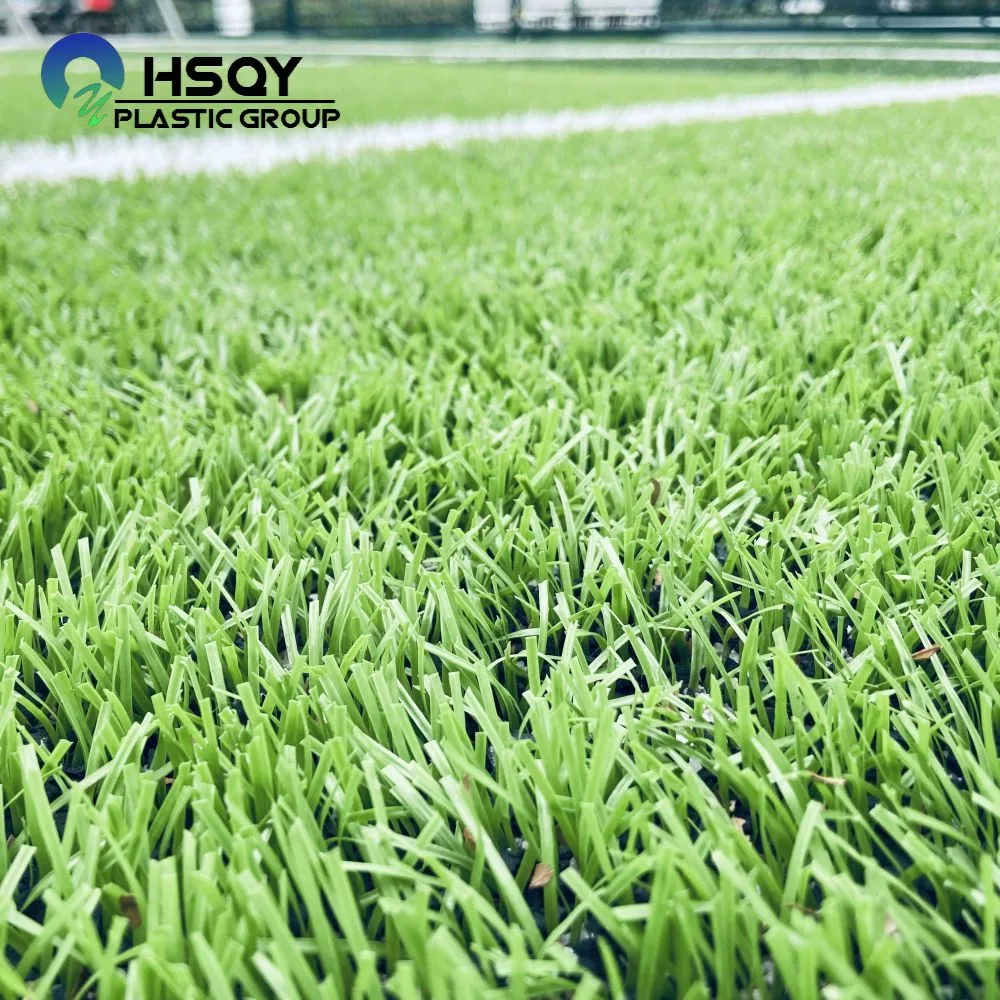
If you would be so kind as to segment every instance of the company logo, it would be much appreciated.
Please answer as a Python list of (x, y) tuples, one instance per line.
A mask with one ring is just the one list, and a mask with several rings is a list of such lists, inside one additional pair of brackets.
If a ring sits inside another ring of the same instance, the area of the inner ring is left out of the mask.
[(89, 116), (88, 126), (96, 126), (108, 116), (99, 112), (113, 95), (113, 90), (120, 90), (124, 84), (125, 70), (121, 56), (112, 44), (102, 37), (91, 33), (82, 32), (65, 36), (53, 44), (44, 56), (41, 69), (42, 86), (49, 100), (60, 110), (64, 105), (70, 90), (66, 77), (67, 68), (72, 61), (79, 58), (89, 59), (97, 65), (101, 81), (113, 89), (101, 94), (101, 84), (94, 82), (83, 87), (73, 95), (74, 99), (86, 97), (78, 113), (81, 118)]
[(230, 129), (236, 124), (248, 129), (327, 128), (341, 117), (332, 98), (291, 98), (290, 80), (303, 57), (245, 56), (234, 58), (226, 65), (221, 56), (167, 57), (143, 57), (143, 98), (114, 96), (124, 85), (125, 71), (121, 56), (109, 41), (91, 33), (78, 33), (61, 38), (47, 51), (42, 64), (42, 87), (56, 108), (62, 109), (71, 90), (66, 78), (67, 66), (77, 58), (88, 58), (98, 65), (101, 81), (113, 89), (101, 94), (101, 83), (92, 83), (75, 92), (74, 98), (86, 97), (78, 116), (91, 115), (87, 125), (94, 126), (109, 117), (98, 112), (114, 97), (113, 122), (114, 128), (153, 129), (219, 128)]

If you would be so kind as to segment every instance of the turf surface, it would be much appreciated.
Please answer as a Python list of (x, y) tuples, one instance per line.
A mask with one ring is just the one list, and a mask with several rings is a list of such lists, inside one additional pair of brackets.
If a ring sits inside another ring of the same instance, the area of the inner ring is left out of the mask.
[(998, 169), (995, 101), (955, 104), (420, 154), (243, 178), (17, 190), (0, 197), (0, 846), (0, 996), (123, 998), (556, 996), (853, 998), (997, 996), (1000, 650), (998, 635)]

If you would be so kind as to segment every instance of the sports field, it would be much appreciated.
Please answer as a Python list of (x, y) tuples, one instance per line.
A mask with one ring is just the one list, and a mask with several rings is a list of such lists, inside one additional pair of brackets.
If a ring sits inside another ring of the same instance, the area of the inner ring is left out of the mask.
[[(999, 997), (1000, 663), (1000, 104), (994, 96), (961, 100), (379, 153), (236, 175), (0, 187), (0, 997), (127, 1000), (540, 997), (849, 999)], [(354, 86), (360, 122), (448, 113), (460, 117), (790, 90), (784, 68), (354, 64), (322, 68), (348, 122)], [(0, 157), (28, 138), (67, 140), (81, 130), (53, 112), (5, 118)], [(822, 70), (826, 89), (856, 85), (855, 71)]]

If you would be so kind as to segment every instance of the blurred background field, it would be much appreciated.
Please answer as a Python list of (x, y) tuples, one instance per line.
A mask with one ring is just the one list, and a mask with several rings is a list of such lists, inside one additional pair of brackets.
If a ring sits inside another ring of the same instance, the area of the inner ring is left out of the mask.
[[(870, 61), (795, 62), (779, 58), (731, 62), (698, 60), (696, 50), (685, 61), (654, 62), (600, 61), (492, 63), (488, 61), (463, 63), (443, 62), (425, 58), (372, 60), (360, 47), (355, 55), (330, 55), (323, 42), (295, 44), (274, 40), (268, 44), (268, 53), (303, 53), (303, 63), (292, 76), (290, 97), (335, 99), (343, 126), (442, 116), (469, 118), (535, 111), (541, 112), (767, 92), (833, 89), (881, 80), (924, 78), (994, 72), (1000, 64), (931, 63), (913, 62), (888, 65)], [(0, 122), (0, 143), (39, 137), (60, 142), (115, 134), (111, 118), (86, 133), (72, 112), (56, 114), (38, 85), (39, 57), (36, 51), (0, 51), (0, 85), (4, 90), (5, 113)], [(137, 97), (143, 94), (142, 57), (125, 50), (126, 80), (123, 97)], [(96, 76), (93, 67), (82, 61), (70, 75), (81, 86)], [(241, 52), (238, 41), (226, 41), (220, 49), (202, 41), (201, 50)], [(168, 41), (156, 50), (161, 63), (174, 49)], [(194, 49), (184, 48), (185, 56), (199, 50), (197, 40)], [(350, 44), (335, 51), (352, 52)], [(172, 133), (146, 132), (163, 137)]]

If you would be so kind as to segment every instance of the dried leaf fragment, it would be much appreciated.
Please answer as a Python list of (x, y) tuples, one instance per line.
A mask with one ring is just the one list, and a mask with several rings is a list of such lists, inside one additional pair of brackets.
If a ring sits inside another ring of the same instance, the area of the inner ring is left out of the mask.
[(135, 896), (131, 894), (123, 894), (119, 900), (119, 905), (122, 913), (126, 918), (130, 926), (134, 929), (138, 928), (142, 923), (142, 919)]
[(475, 850), (477, 846), (477, 841), (475, 835), (471, 829), (466, 826), (463, 830), (463, 840), (466, 845), (473, 850)]
[(806, 771), (808, 777), (822, 784), (834, 787), (839, 787), (847, 784), (847, 779), (843, 777), (834, 777), (828, 776), (812, 771)]
[(543, 887), (551, 881), (554, 873), (552, 867), (544, 863), (538, 863), (535, 867), (528, 885), (528, 889), (533, 889)]
[(784, 903), (785, 908), (794, 910), (809, 916), (814, 916), (817, 911), (800, 903), (794, 902), (790, 902), (785, 904)]

